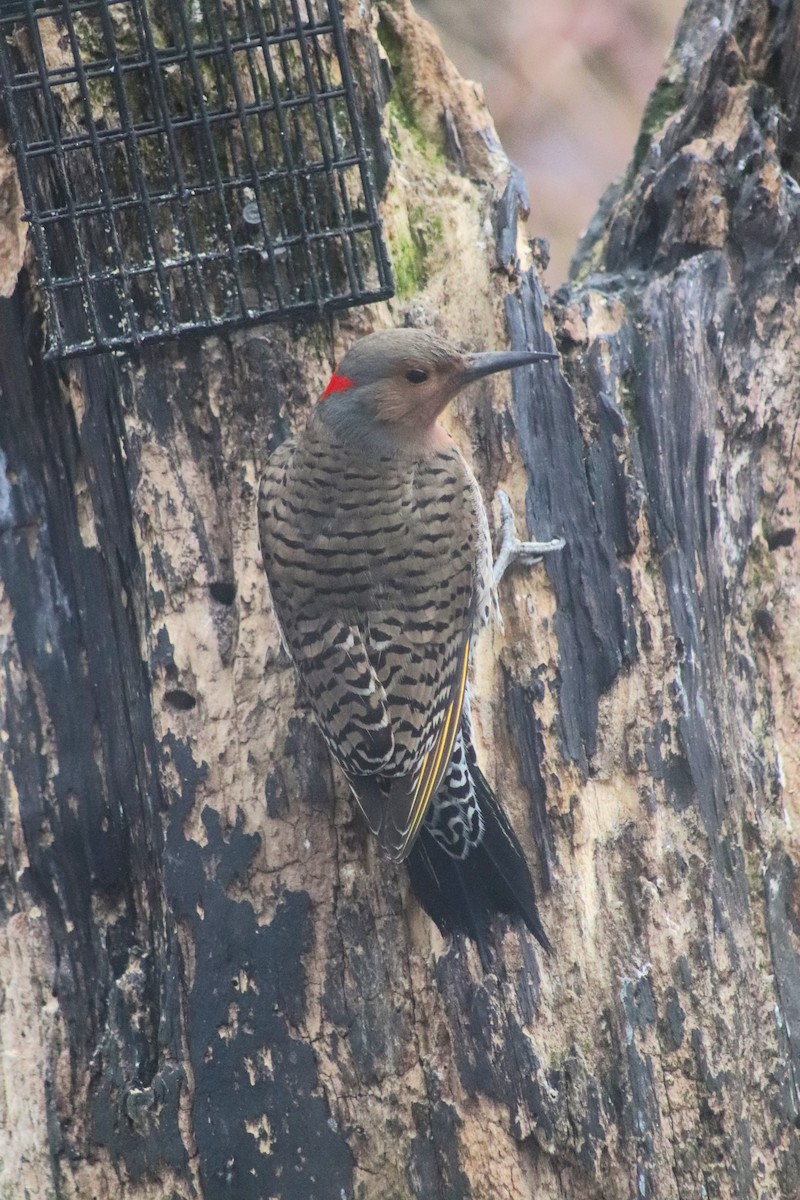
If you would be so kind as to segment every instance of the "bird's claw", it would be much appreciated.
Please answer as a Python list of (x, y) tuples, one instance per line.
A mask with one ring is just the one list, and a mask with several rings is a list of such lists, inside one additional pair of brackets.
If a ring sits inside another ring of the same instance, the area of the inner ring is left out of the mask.
[(501, 516), (501, 546), (494, 565), (494, 582), (496, 587), (512, 565), (532, 566), (540, 561), (543, 555), (563, 549), (566, 544), (564, 538), (555, 538), (548, 541), (521, 541), (517, 535), (516, 522), (508, 496), (503, 490), (497, 490)]

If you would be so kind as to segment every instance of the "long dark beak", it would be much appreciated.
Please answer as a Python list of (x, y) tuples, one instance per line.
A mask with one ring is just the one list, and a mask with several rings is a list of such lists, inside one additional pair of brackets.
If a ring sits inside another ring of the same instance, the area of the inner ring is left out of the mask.
[(538, 362), (555, 361), (560, 357), (557, 353), (540, 351), (501, 351), (466, 354), (464, 358), (466, 366), (457, 376), (459, 390), (466, 385), (491, 374)]

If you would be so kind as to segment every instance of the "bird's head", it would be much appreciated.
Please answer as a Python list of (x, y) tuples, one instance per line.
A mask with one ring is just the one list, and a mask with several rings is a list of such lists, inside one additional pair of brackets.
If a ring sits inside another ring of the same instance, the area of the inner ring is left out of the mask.
[(373, 333), (359, 340), (348, 350), (323, 394), (322, 417), (345, 433), (353, 436), (376, 429), (405, 438), (424, 439), (431, 431), (444, 408), (467, 385), (487, 375), (536, 362), (558, 359), (556, 353), (533, 351), (463, 352), (431, 332), (411, 329), (397, 329)]

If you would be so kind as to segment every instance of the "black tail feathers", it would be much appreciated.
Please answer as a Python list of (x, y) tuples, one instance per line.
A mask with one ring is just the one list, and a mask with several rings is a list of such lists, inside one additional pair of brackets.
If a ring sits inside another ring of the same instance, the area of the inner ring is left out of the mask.
[(467, 752), (475, 795), (483, 818), (483, 837), (464, 859), (451, 857), (424, 825), (407, 861), (412, 888), (422, 907), (443, 932), (461, 931), (476, 942), (484, 969), (492, 964), (489, 951), (491, 918), (497, 912), (520, 916), (544, 949), (550, 953), (552, 947), (538, 915), (534, 887), (522, 849), (498, 801), (474, 760), (474, 754)]

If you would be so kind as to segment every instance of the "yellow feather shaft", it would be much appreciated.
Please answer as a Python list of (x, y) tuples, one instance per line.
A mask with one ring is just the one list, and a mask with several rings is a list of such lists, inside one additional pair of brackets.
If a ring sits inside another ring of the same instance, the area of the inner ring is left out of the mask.
[(427, 769), (430, 751), (425, 756), (412, 803), (411, 817), (401, 848), (401, 857), (414, 839), (426, 811), (429, 802), (444, 773), (452, 753), (458, 728), (466, 685), (469, 657), (469, 640), (465, 646), (460, 678), (457, 692), (448, 709), (438, 741), (435, 758), (429, 771)]

